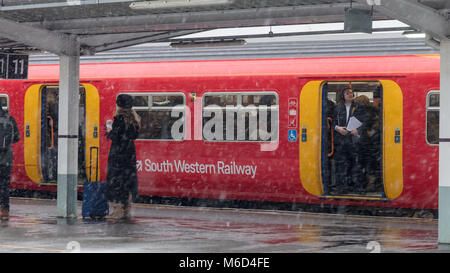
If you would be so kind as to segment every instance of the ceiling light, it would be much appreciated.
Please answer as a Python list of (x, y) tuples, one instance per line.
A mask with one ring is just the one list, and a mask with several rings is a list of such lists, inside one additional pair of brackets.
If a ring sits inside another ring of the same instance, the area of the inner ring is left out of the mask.
[(195, 40), (189, 41), (184, 41), (173, 42), (169, 45), (174, 48), (199, 48), (208, 47), (229, 46), (241, 46), (246, 44), (246, 41), (242, 39), (222, 39), (218, 40), (214, 40), (196, 41)]
[(167, 0), (163, 1), (145, 1), (133, 2), (128, 6), (132, 9), (154, 9), (171, 8), (194, 7), (203, 6), (222, 5), (226, 5), (230, 4), (234, 2), (234, 0)]
[(424, 33), (422, 33), (418, 31), (413, 30), (415, 31), (406, 31), (402, 33), (402, 35), (408, 38), (425, 38), (426, 34)]

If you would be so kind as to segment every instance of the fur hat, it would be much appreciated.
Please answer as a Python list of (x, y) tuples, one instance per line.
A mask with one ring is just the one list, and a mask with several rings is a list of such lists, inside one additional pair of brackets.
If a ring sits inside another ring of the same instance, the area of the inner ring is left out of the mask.
[(124, 109), (131, 109), (133, 104), (133, 100), (132, 96), (124, 94), (120, 94), (117, 98), (116, 101), (117, 106)]

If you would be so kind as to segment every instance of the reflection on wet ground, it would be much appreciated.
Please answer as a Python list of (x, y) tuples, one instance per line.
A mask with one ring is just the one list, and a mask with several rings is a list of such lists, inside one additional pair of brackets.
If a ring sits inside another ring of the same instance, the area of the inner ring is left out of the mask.
[(107, 252), (210, 253), (247, 253), (254, 252), (287, 253), (322, 252), (450, 252), (446, 245), (437, 245), (438, 229), (437, 220), (321, 214), (299, 212), (269, 211), (182, 207), (135, 204), (132, 210), (133, 217), (130, 221), (96, 220), (78, 218), (72, 220), (56, 218), (56, 201), (14, 198), (11, 202), (11, 217), (9, 221), (0, 223), (0, 252)]

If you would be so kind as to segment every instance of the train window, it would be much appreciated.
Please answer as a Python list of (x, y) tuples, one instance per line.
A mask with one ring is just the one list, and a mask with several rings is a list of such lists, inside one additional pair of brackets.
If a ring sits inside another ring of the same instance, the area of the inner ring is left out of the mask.
[(274, 141), (278, 139), (278, 95), (274, 92), (236, 92), (230, 93), (219, 92), (215, 93), (208, 93), (203, 96), (203, 108), (202, 115), (203, 127), (203, 139), (209, 141)]
[(179, 96), (165, 95), (161, 95), (159, 96), (153, 96), (152, 99), (152, 106), (155, 107), (175, 106), (178, 105), (184, 105), (184, 101), (183, 96), (177, 95)]
[(277, 104), (275, 95), (243, 95), (242, 98), (242, 105), (244, 106), (253, 105), (257, 106), (262, 105), (270, 106), (275, 105)]
[(148, 96), (134, 96), (133, 99), (133, 106), (134, 108), (139, 107), (143, 107), (147, 108), (149, 104), (148, 103)]
[(6, 95), (0, 94), (0, 108), (1, 106), (3, 110), (7, 111), (9, 107), (8, 102), (8, 96)]
[(439, 120), (440, 98), (439, 91), (431, 91), (427, 94), (426, 107), (426, 140), (428, 144), (433, 145), (439, 145)]
[(209, 106), (214, 105), (222, 107), (226, 107), (227, 105), (232, 106), (237, 106), (237, 95), (229, 95), (225, 94), (223, 95), (217, 96), (213, 96), (211, 95), (205, 96), (204, 106)]
[(183, 120), (185, 109), (185, 96), (181, 93), (152, 93), (144, 94), (138, 93), (140, 94), (128, 94), (133, 96), (133, 108), (141, 118), (141, 129), (138, 138), (140, 140), (183, 140), (185, 136), (184, 129), (184, 120)]

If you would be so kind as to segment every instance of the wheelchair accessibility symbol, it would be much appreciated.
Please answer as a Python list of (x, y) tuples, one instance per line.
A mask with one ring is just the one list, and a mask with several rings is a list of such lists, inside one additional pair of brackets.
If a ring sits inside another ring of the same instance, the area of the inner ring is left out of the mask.
[(288, 140), (291, 141), (297, 141), (297, 130), (288, 130)]

